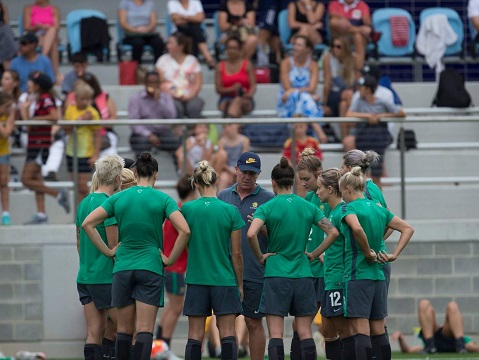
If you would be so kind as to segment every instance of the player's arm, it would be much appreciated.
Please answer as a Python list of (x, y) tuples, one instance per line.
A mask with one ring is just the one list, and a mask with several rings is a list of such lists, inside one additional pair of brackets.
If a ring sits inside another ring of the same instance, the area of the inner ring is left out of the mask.
[(118, 246), (118, 228), (117, 224), (113, 224), (115, 225), (107, 226), (106, 229), (106, 233), (108, 245), (111, 250), (117, 246)]
[(346, 216), (345, 215), (344, 219), (351, 230), (353, 234), (365, 257), (369, 260), (374, 262), (377, 261), (376, 253), (370, 248), (367, 237), (365, 233), (358, 220), (357, 216), (353, 214), (350, 214)]
[(310, 260), (317, 259), (320, 255), (324, 253), (324, 251), (332, 245), (339, 235), (337, 228), (325, 217), (324, 217), (318, 222), (317, 226), (325, 232), (326, 236), (320, 246), (319, 246), (311, 253), (307, 254)]
[(232, 262), (235, 275), (238, 287), (242, 298), (243, 298), (243, 260), (241, 246), (241, 230), (236, 230), (232, 232), (230, 238), (231, 244)]
[(114, 257), (117, 247), (109, 249), (102, 239), (95, 226), (97, 226), (108, 218), (108, 213), (101, 207), (99, 207), (89, 214), (82, 224), (82, 228), (98, 250), (104, 255), (110, 258)]
[(397, 246), (392, 254), (388, 254), (384, 252), (380, 252), (378, 255), (378, 260), (381, 262), (388, 262), (395, 261), (399, 255), (408, 243), (414, 233), (414, 229), (402, 219), (396, 216), (391, 220), (387, 226), (392, 229), (399, 231), (401, 234)]
[(77, 251), (79, 254), (80, 244), (80, 227), (76, 226), (76, 243)]

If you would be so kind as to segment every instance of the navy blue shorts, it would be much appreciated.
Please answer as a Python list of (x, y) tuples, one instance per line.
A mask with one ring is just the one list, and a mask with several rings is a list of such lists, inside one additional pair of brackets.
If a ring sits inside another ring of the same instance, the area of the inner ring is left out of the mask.
[(374, 320), (384, 319), (387, 315), (387, 296), (386, 281), (382, 280), (356, 280), (345, 282), (344, 298), (343, 305), (344, 316), (350, 318), (364, 318)]
[(27, 148), (26, 155), (26, 162), (34, 162), (41, 166), (45, 164), (46, 164), (49, 154), (49, 149), (47, 148), (43, 148), (39, 149), (35, 148)]
[(94, 301), (95, 307), (99, 310), (112, 308), (112, 284), (81, 284), (77, 283), (77, 290), (79, 295), (79, 299), (82, 305), (86, 305)]
[(236, 314), (238, 315), (242, 313), (239, 289), (235, 286), (214, 286), (187, 284), (183, 314), (186, 316), (210, 316), (212, 311), (218, 316)]
[[(91, 173), (92, 171), (89, 164), (88, 163), (89, 158), (78, 158), (78, 172), (81, 173)], [(67, 168), (68, 172), (72, 173), (73, 171), (73, 157), (67, 155), (66, 157), (67, 161)]]
[(112, 293), (112, 305), (115, 307), (121, 307), (133, 304), (137, 301), (150, 305), (161, 307), (164, 305), (164, 277), (153, 272), (145, 270), (125, 270), (113, 274)]
[(332, 290), (325, 290), (323, 296), (321, 311), (321, 315), (328, 318), (333, 317), (339, 316), (343, 316), (343, 289), (336, 289)]
[(317, 302), (320, 307), (321, 305), (323, 300), (323, 296), (325, 291), (325, 284), (324, 277), (320, 277), (318, 278), (314, 278), (314, 284)]
[(242, 305), (243, 307), (243, 316), (250, 318), (260, 318), (265, 317), (263, 313), (259, 312), (259, 310), (263, 288), (263, 284), (249, 281), (243, 281), (243, 290), (244, 296)]
[(164, 270), (165, 282), (165, 284), (166, 292), (170, 294), (181, 296), (185, 294), (186, 289), (185, 280), (185, 274), (183, 273), (177, 273)]

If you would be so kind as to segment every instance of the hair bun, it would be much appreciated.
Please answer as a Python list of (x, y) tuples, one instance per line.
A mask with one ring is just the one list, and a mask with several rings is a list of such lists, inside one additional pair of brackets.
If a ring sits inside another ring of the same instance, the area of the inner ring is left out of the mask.
[(281, 168), (287, 168), (289, 165), (288, 159), (286, 157), (282, 157), (280, 161), (280, 164)]
[(351, 169), (351, 173), (355, 176), (362, 176), (362, 171), (361, 167), (357, 166), (355, 166)]
[(316, 152), (314, 148), (309, 147), (307, 148), (306, 148), (301, 152), (301, 156), (302, 158), (315, 155)]

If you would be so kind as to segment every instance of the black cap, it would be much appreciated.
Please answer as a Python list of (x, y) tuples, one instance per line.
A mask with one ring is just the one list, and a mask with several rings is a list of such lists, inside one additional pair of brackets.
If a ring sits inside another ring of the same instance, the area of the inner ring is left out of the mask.
[(25, 34), (19, 39), (19, 42), (22, 44), (27, 44), (38, 43), (38, 39), (36, 35), (34, 33), (30, 32)]
[(29, 79), (35, 84), (39, 85), (43, 90), (48, 90), (52, 88), (53, 87), (53, 83), (49, 76), (44, 73), (40, 72), (34, 72), (29, 75)]
[(245, 153), (241, 154), (237, 162), (237, 164), (238, 168), (242, 171), (252, 171), (258, 174), (261, 172), (261, 161), (259, 157), (256, 153), (250, 152), (243, 152)]
[(358, 79), (357, 84), (360, 86), (364, 86), (371, 89), (374, 92), (376, 89), (378, 85), (378, 83), (375, 77), (371, 76), (372, 75), (365, 74), (365, 75)]
[(361, 72), (364, 75), (369, 74), (367, 75), (373, 76), (378, 82), (381, 76), (381, 71), (379, 67), (375, 65), (371, 65), (365, 64)]

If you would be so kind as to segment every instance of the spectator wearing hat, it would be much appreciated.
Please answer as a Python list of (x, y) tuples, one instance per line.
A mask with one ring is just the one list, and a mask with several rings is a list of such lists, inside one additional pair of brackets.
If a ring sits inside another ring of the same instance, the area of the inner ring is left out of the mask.
[[(262, 322), (263, 314), (257, 311), (260, 304), (263, 282), (264, 268), (256, 259), (248, 243), (247, 234), (251, 218), (258, 207), (272, 199), (274, 194), (258, 185), (256, 182), (261, 171), (261, 162), (260, 158), (256, 153), (250, 152), (244, 152), (239, 157), (235, 168), (236, 172), (236, 183), (230, 187), (221, 191), (218, 195), (218, 199), (224, 201), (237, 207), (241, 214), (243, 220), (247, 225), (241, 229), (241, 244), (243, 255), (244, 268), (243, 279), (244, 298), (243, 299), (243, 312), (248, 330), (249, 336), (249, 340), (250, 356), (252, 360), (258, 360), (264, 357), (266, 342), (265, 331)], [(263, 252), (266, 252), (266, 239), (265, 234), (260, 233), (259, 238), (260, 246)]]
[(392, 141), (392, 137), (388, 129), (387, 123), (382, 123), (380, 118), (402, 117), (406, 116), (405, 112), (397, 105), (393, 101), (379, 98), (375, 95), (378, 85), (376, 78), (368, 74), (361, 77), (358, 81), (359, 91), (359, 99), (353, 100), (346, 116), (366, 119), (369, 121), (358, 123), (354, 131), (343, 139), (343, 144), (346, 151), (357, 149), (364, 151), (373, 150), (377, 152), (381, 157), (377, 165), (371, 167), (371, 176), (374, 183), (380, 187), (380, 178), (383, 173), (384, 160), (383, 158), (387, 147)]
[(38, 45), (38, 39), (34, 33), (27, 33), (21, 37), (19, 42), (20, 46), (20, 55), (13, 59), (11, 63), (11, 69), (16, 71), (19, 75), (20, 79), (20, 89), (23, 93), (27, 91), (27, 83), (29, 74), (36, 71), (41, 72), (47, 75), (52, 83), (56, 80), (50, 60), (47, 56), (37, 53), (36, 49)]
[[(23, 171), (21, 180), (25, 187), (36, 192), (35, 193), (37, 212), (30, 221), (26, 222), (25, 225), (36, 224), (44, 224), (48, 222), (45, 205), (45, 193), (57, 199), (58, 204), (63, 207), (68, 214), (70, 210), (70, 206), (68, 194), (65, 190), (59, 191), (53, 188), (48, 187), (44, 184), (41, 172), (41, 166), (46, 163), (49, 153), (49, 148), (51, 144), (51, 126), (28, 126), (28, 133), (27, 156)], [(33, 89), (36, 99), (33, 113), (33, 117), (29, 115), (29, 109), (31, 104), (31, 100), (27, 100), (22, 104), (20, 109), (22, 118), (26, 119), (43, 120), (54, 122), (58, 120), (60, 116), (54, 97), (53, 83), (49, 76), (40, 72), (35, 72), (31, 74), (30, 79), (33, 84)]]

